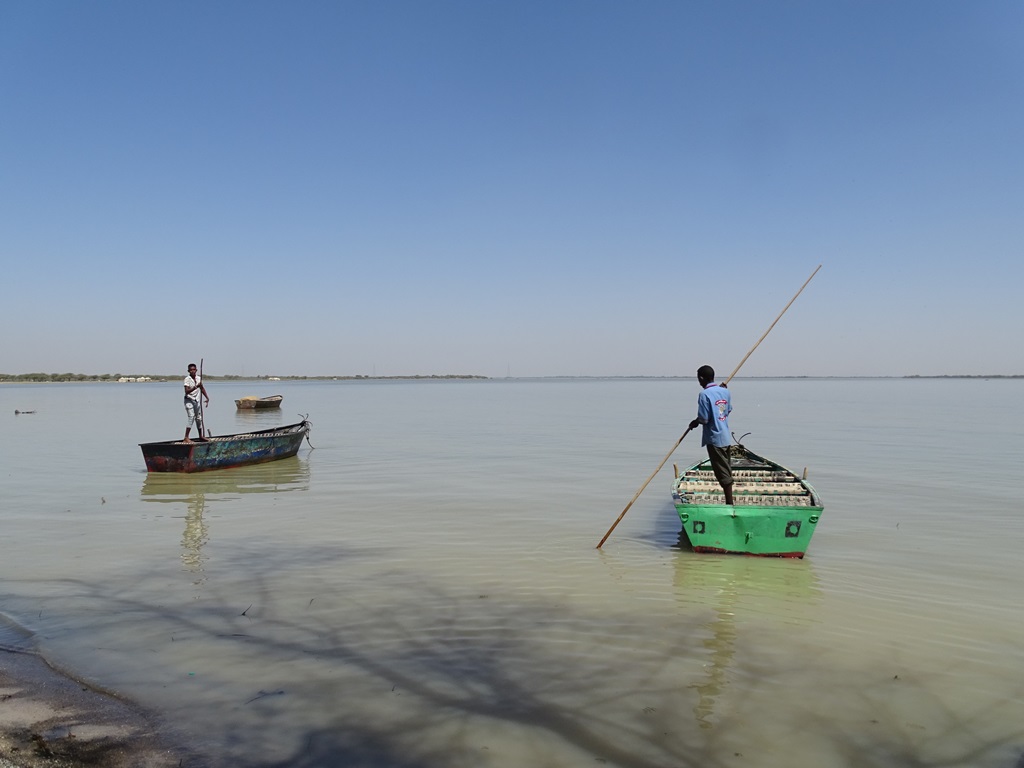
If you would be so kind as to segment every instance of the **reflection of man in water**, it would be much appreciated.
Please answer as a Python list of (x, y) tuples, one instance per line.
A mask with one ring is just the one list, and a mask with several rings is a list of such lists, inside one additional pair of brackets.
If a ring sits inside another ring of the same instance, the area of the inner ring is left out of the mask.
[(195, 493), (189, 497), (185, 521), (185, 528), (182, 539), (183, 550), (181, 559), (187, 570), (194, 574), (193, 584), (197, 586), (202, 585), (206, 579), (203, 566), (206, 559), (202, 553), (202, 547), (208, 540), (207, 526), (203, 518), (205, 503), (205, 495), (201, 493)]
[(204, 396), (206, 406), (209, 406), (209, 397), (202, 382), (201, 378), (197, 373), (197, 366), (191, 362), (188, 366), (188, 374), (184, 379), (184, 390), (185, 394), (184, 401), (187, 418), (187, 422), (184, 435), (184, 442), (191, 442), (189, 436), (192, 425), (196, 424), (198, 431), (198, 438), (202, 440), (205, 434), (202, 419), (202, 411), (200, 405), (200, 395)]
[(702, 388), (698, 401), (698, 415), (689, 425), (689, 429), (694, 429), (699, 425), (703, 425), (702, 446), (707, 446), (708, 453), (713, 471), (723, 489), (727, 506), (733, 504), (733, 481), (729, 459), (729, 447), (732, 439), (727, 418), (731, 412), (731, 395), (726, 386), (714, 382), (715, 372), (711, 366), (703, 365), (697, 371), (698, 381)]

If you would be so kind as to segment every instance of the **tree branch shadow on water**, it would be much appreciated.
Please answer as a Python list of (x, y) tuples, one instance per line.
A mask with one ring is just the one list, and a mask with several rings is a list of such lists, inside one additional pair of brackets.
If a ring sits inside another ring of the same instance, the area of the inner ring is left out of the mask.
[[(538, 627), (562, 627), (573, 621), (563, 605), (540, 604), (479, 608), (488, 601), (457, 596), (421, 584), (412, 592), (408, 575), (395, 575), (395, 593), (402, 598), (386, 606), (368, 605), (350, 597), (351, 611), (360, 616), (376, 613), (381, 640), (401, 638), (399, 651), (367, 651), (367, 640), (347, 641), (345, 632), (326, 622), (318, 625), (311, 643), (309, 626), (294, 629), (307, 640), (259, 641), (275, 657), (292, 658), (312, 653), (318, 660), (333, 660), (381, 682), (381, 689), (409, 696), (422, 704), (412, 716), (380, 723), (349, 712), (346, 720), (307, 733), (301, 750), (285, 760), (265, 763), (266, 767), (339, 765), (352, 766), (434, 766), (473, 765), (464, 742), (475, 721), (486, 719), (525, 728), (524, 734), (541, 733), (592, 757), (594, 763), (636, 768), (709, 764), (670, 754), (661, 759), (640, 756), (617, 741), (646, 741), (653, 734), (623, 725), (600, 713), (602, 707), (622, 694), (613, 691), (581, 710), (558, 704), (558, 698), (584, 698), (596, 679), (621, 670), (591, 665), (584, 675), (573, 658), (552, 662), (550, 650), (533, 639)], [(436, 735), (435, 729), (452, 729), (456, 732), (435, 747), (418, 747), (411, 754), (408, 744), (396, 744), (395, 733), (416, 742), (415, 734)], [(634, 684), (654, 704), (666, 693), (666, 684), (651, 673)], [(548, 762), (543, 754), (535, 754), (530, 765), (561, 764)], [(431, 607), (428, 625), (421, 622), (424, 604)], [(267, 702), (268, 706), (287, 706), (281, 701)]]
[[(329, 656), (335, 656), (428, 703), (433, 716), (392, 723), (389, 730), (407, 733), (426, 732), (454, 719), (467, 723), (474, 718), (489, 718), (544, 733), (587, 754), (594, 763), (632, 768), (733, 766), (738, 756), (729, 746), (729, 732), (744, 728), (759, 714), (741, 703), (731, 715), (720, 715), (713, 732), (698, 738), (675, 740), (676, 750), (649, 749), (638, 755), (637, 743), (664, 743), (662, 729), (690, 717), (690, 710), (667, 710), (663, 718), (625, 724), (607, 713), (625, 711), (619, 700), (639, 693), (659, 709), (678, 695), (678, 681), (670, 684), (653, 673), (635, 681), (635, 690), (596, 695), (583, 707), (570, 708), (556, 702), (560, 692), (575, 698), (591, 691), (590, 679), (618, 674), (618, 665), (589, 664), (581, 682), (578, 667), (567, 665), (564, 673), (553, 675), (549, 650), (532, 642), (527, 631), (516, 633), (513, 626), (565, 621), (561, 606), (532, 606), (510, 616), (501, 640), (443, 638), (421, 643), (399, 622), (393, 627), (410, 641), (400, 655), (391, 657), (363, 653), (346, 644), (338, 634), (331, 636)], [(879, 708), (879, 702), (893, 701), (893, 688), (908, 688), (924, 707), (943, 709), (946, 729), (964, 734), (977, 733), (980, 725), (998, 713), (998, 701), (966, 718), (929, 691), (926, 682), (897, 678), (866, 682), (844, 694), (860, 699), (860, 709), (877, 712), (876, 719), (859, 723), (846, 722), (810, 708), (808, 721), (798, 728), (826, 737), (835, 753), (846, 756), (847, 765), (863, 767), (944, 768), (993, 764), (993, 752), (1003, 751), (1008, 768), (1019, 764), (1024, 729), (996, 742), (975, 736), (962, 739), (966, 746), (948, 751), (946, 757), (927, 758), (928, 743), (943, 738), (945, 734), (915, 733), (905, 727), (903, 707)], [(267, 768), (335, 766), (437, 768), (473, 764), (471, 760), (453, 761), (453, 755), (466, 752), (460, 736), (441, 748), (409, 754), (371, 722), (342, 724), (309, 732), (303, 749), (284, 761), (267, 764)], [(801, 659), (790, 669), (780, 668), (774, 656), (749, 655), (733, 661), (732, 674), (759, 681), (753, 687), (771, 687), (792, 673), (811, 676), (826, 672)], [(691, 623), (677, 650), (679, 655), (692, 654), (704, 620)], [(455, 609), (440, 622), (454, 630), (464, 622)], [(526, 765), (566, 765), (561, 761), (546, 762), (543, 754), (532, 754)], [(430, 601), (446, 598), (441, 592), (429, 596)], [(283, 644), (277, 651), (300, 651)]]
[[(739, 695), (730, 711), (717, 714), (713, 730), (701, 730), (693, 718), (692, 679), (666, 675), (658, 664), (635, 664), (642, 672), (625, 691), (621, 683), (624, 668), (644, 656), (643, 627), (628, 627), (628, 617), (607, 616), (608, 632), (594, 626), (593, 615), (574, 614), (565, 603), (541, 597), (487, 599), (436, 587), (404, 572), (379, 573), (374, 578), (389, 581), (387, 604), (380, 602), (381, 586), (375, 583), (373, 602), (363, 598), (358, 587), (340, 585), (327, 575), (333, 562), (359, 554), (327, 546), (315, 550), (258, 552), (261, 566), (247, 594), (218, 596), (208, 608), (185, 607), (172, 618), (182, 631), (178, 641), (237, 642), (237, 653), (280, 661), (312, 659), (377, 682), (381, 691), (397, 691), (416, 700), (416, 706), (385, 721), (350, 706), (329, 725), (312, 727), (293, 740), (300, 745), (288, 758), (253, 758), (249, 731), (225, 732), (223, 752), (192, 757), (182, 768), (250, 767), (255, 768), (444, 768), (503, 763), (492, 754), (486, 760), (467, 749), (481, 720), (523, 729), (523, 739), (537, 736), (537, 751), (522, 747), (532, 766), (567, 766), (565, 758), (545, 755), (543, 745), (556, 742), (594, 764), (638, 768), (715, 768), (735, 765), (737, 756), (730, 748), (730, 735), (760, 717)], [(861, 699), (859, 709), (878, 713), (872, 721), (846, 722), (808, 705), (799, 728), (827, 742), (852, 765), (865, 768), (937, 768), (991, 765), (995, 751), (1006, 755), (1006, 768), (1017, 766), (1024, 729), (995, 740), (981, 736), (979, 724), (998, 713), (998, 701), (967, 718), (953, 711), (922, 681), (901, 680), (919, 700), (946, 711), (947, 730), (965, 734), (942, 759), (922, 756), (928, 751), (901, 726), (902, 710), (878, 705), (892, 699), (883, 681), (867, 676), (835, 697)], [(833, 671), (804, 657), (783, 669), (778, 656), (747, 641), (742, 654), (730, 654), (725, 677), (743, 680), (748, 689), (788, 684), (793, 675), (828, 678)], [(273, 731), (275, 718), (289, 710), (291, 696), (319, 695), (327, 705), (347, 697), (343, 680), (325, 694), (329, 681), (297, 681), (280, 696), (246, 697), (237, 704), (258, 708), (259, 731)], [(311, 571), (309, 613), (298, 618), (278, 618), (271, 581), (285, 571)], [(106, 606), (114, 627), (130, 613), (143, 617), (168, 610), (103, 593), (99, 586), (68, 582), (82, 600)], [(669, 657), (706, 659), (707, 614), (675, 617), (679, 643)], [(349, 615), (372, 629), (355, 637), (343, 624)], [(329, 613), (319, 614), (311, 606), (328, 595), (338, 595)], [(236, 634), (241, 603), (257, 606), (242, 612), (248, 629), (244, 636)], [(563, 648), (545, 636), (548, 631), (569, 635), (571, 643)], [(651, 716), (638, 715), (634, 701), (643, 701)]]

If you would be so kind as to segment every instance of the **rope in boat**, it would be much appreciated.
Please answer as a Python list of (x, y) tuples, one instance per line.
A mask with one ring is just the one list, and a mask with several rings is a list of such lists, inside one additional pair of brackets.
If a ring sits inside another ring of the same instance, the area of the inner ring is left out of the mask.
[(312, 425), (308, 418), (308, 414), (297, 414), (302, 418), (302, 422), (306, 427), (305, 439), (311, 450), (315, 449), (310, 440), (309, 441), (309, 437), (311, 430)]

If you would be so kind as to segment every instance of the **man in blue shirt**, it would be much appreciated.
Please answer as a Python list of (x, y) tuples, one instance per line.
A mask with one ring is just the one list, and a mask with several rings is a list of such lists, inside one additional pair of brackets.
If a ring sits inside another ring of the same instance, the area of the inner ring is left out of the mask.
[(702, 390), (698, 398), (698, 415), (689, 425), (689, 429), (694, 429), (699, 425), (703, 425), (702, 446), (706, 446), (714, 473), (723, 489), (726, 505), (733, 505), (733, 482), (729, 460), (729, 447), (731, 443), (731, 433), (728, 421), (728, 417), (732, 410), (730, 393), (725, 384), (714, 383), (715, 373), (711, 366), (704, 365), (697, 370), (697, 377)]

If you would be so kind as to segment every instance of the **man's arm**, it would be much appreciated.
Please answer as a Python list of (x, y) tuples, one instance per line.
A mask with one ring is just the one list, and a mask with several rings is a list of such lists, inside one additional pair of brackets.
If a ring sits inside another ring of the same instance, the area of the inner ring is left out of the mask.
[(690, 429), (695, 429), (699, 426), (708, 423), (709, 415), (708, 401), (703, 392), (698, 398), (698, 410), (696, 418), (691, 421), (690, 425)]

